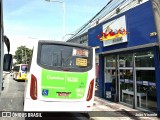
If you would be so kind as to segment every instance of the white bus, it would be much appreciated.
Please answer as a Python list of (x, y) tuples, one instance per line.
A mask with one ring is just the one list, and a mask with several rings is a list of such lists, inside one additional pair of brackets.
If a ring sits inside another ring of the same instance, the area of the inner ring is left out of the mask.
[(67, 42), (53, 41), (41, 41), (43, 40), (37, 42), (34, 46), (32, 57), (27, 84), (25, 91), (24, 102), (24, 111), (77, 111), (84, 112), (91, 111), (92, 109), (94, 99), (95, 79), (95, 52), (92, 47), (84, 46)]

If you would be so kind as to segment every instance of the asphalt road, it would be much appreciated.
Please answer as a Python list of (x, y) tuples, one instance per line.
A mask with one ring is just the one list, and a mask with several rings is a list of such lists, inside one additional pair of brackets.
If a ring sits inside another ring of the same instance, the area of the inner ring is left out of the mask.
[(5, 76), (3, 84), (3, 90), (1, 94), (0, 105), (0, 111), (22, 111), (23, 109), (23, 103), (24, 87), (24, 82), (20, 82), (13, 80), (11, 76), (9, 74)]

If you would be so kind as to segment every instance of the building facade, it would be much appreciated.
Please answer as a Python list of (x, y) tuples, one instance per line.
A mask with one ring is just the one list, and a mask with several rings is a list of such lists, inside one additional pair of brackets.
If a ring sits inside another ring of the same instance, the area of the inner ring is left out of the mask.
[(82, 44), (86, 46), (88, 46), (88, 33), (86, 33), (88, 32), (84, 33), (78, 36), (73, 38), (73, 39), (68, 40), (65, 42), (70, 42), (75, 43)]
[(88, 46), (98, 47), (95, 52), (99, 55), (99, 72), (100, 76), (99, 81), (99, 91), (100, 97), (104, 98), (108, 100), (121, 103), (131, 107), (137, 109), (156, 112), (159, 114), (160, 108), (160, 95), (158, 91), (160, 91), (160, 74), (159, 45), (158, 38), (156, 30), (156, 26), (154, 18), (153, 10), (151, 1), (150, 0), (146, 2), (122, 13), (92, 28), (88, 32)]

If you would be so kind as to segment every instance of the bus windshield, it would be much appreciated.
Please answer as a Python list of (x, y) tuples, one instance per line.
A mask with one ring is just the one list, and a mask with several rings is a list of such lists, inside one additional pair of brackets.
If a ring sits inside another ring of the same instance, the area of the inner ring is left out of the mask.
[(56, 69), (59, 68), (67, 68), (67, 69), (72, 71), (72, 70), (76, 69), (76, 71), (83, 71), (91, 69), (92, 65), (92, 53), (90, 49), (89, 48), (73, 46), (52, 44), (43, 44), (39, 46), (40, 48), (39, 61), (40, 65), (50, 68), (58, 70)]
[(21, 68), (22, 71), (27, 71), (27, 69), (28, 65), (22, 65)]

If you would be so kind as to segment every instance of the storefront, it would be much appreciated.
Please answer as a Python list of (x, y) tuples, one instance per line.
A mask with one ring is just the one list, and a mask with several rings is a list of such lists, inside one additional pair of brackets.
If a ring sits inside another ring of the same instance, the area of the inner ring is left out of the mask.
[(99, 75), (100, 73), (99, 82), (99, 93), (101, 97), (111, 101), (118, 102), (124, 104), (133, 108), (142, 110), (151, 111), (160, 111), (160, 94), (157, 93), (160, 89), (160, 70), (159, 57), (158, 38), (156, 34), (152, 34), (156, 32), (156, 27), (154, 21), (154, 19), (151, 2), (148, 1), (123, 13), (118, 15), (103, 23), (96, 26), (97, 27), (91, 28), (88, 32), (88, 45), (94, 47), (99, 46), (95, 53), (99, 54), (99, 66), (100, 70)]
[(134, 52), (122, 53), (110, 55), (104, 54), (104, 98), (113, 101), (117, 101), (130, 106), (134, 108), (135, 107), (148, 110), (157, 111), (157, 98), (156, 79), (155, 66), (156, 62), (156, 58), (154, 58), (154, 50), (150, 49), (151, 50), (145, 50)]

